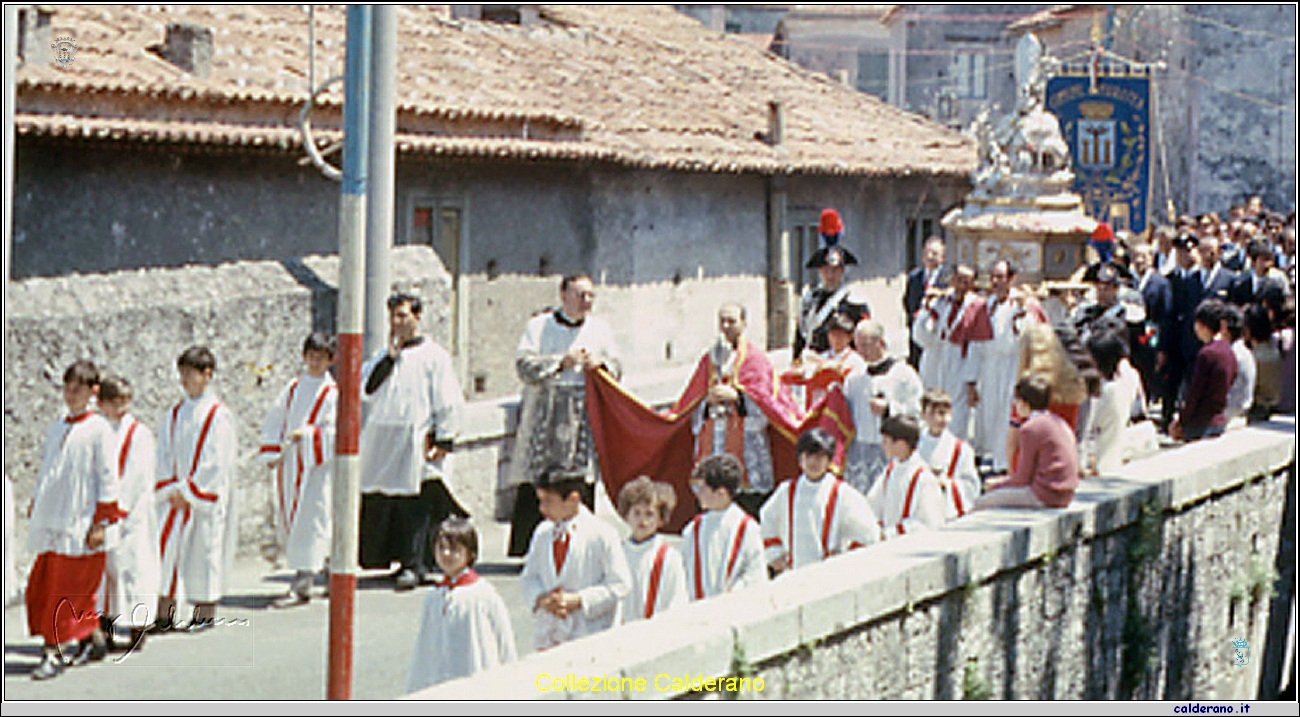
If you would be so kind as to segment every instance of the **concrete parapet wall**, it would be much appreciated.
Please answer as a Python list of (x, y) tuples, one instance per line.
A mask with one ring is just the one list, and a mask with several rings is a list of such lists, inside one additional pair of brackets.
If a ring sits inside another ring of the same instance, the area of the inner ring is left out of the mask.
[[(762, 699), (1256, 699), (1262, 665), (1277, 646), (1265, 642), (1271, 592), (1279, 583), (1272, 569), (1279, 552), (1295, 549), (1282, 524), (1287, 501), (1294, 500), (1295, 424), (1261, 424), (1132, 463), (1120, 475), (1086, 479), (1070, 509), (1055, 511), (993, 511), (969, 516), (941, 530), (912, 536), (834, 558), (759, 587), (733, 593), (532, 655), (509, 665), (411, 695), (418, 699), (658, 699), (721, 696), (685, 693), (673, 685), (720, 677), (749, 677), (748, 690), (731, 696)], [(1249, 641), (1250, 665), (1234, 668), (1233, 640)], [(622, 680), (619, 691), (592, 692), (593, 678)]]

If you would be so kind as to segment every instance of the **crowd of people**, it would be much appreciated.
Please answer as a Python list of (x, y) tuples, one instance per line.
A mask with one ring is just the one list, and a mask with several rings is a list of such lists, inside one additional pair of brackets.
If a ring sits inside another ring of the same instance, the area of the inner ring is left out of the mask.
[[(598, 393), (621, 377), (619, 353), (609, 324), (592, 314), (596, 289), (587, 274), (567, 275), (560, 284), (560, 306), (530, 319), (516, 351), (516, 368), (524, 387), (508, 482), (516, 489), (508, 554), (524, 558), (520, 585), (533, 610), (538, 650), (767, 580), (845, 552), (932, 528), (988, 507), (1065, 508), (1083, 477), (1110, 473), (1156, 446), (1159, 432), (1178, 442), (1209, 438), (1243, 422), (1294, 410), (1294, 220), (1264, 211), (1254, 199), (1232, 210), (1226, 223), (1211, 213), (1136, 237), (1100, 227), (1088, 246), (1088, 263), (1069, 281), (1019, 286), (1016, 266), (998, 260), (982, 278), (973, 266), (946, 266), (943, 240), (929, 239), (903, 296), (909, 345), (889, 347), (886, 328), (845, 279), (857, 258), (839, 243), (844, 227), (834, 209), (821, 216), (822, 248), (808, 261), (820, 279), (801, 296), (792, 367), (778, 374), (765, 351), (747, 339), (747, 307), (730, 301), (718, 309), (718, 339), (705, 349), (681, 397), (665, 412), (653, 412), (627, 392)], [(231, 503), (237, 444), (233, 416), (209, 389), (217, 364), (211, 350), (196, 345), (177, 358), (182, 398), (159, 419), (157, 437), (130, 413), (131, 384), (79, 360), (63, 376), (67, 413), (51, 425), (30, 510), (30, 544), (37, 555), (26, 589), (28, 629), (45, 640), (43, 658), (32, 677), (45, 680), (118, 646), (138, 650), (148, 630), (202, 630), (213, 624), (234, 537)], [(398, 293), (389, 300), (390, 343), (363, 366), (361, 567), (391, 569), (397, 591), (431, 582), (407, 685), (414, 690), (516, 659), (515, 643), (504, 602), (477, 574), (478, 535), (447, 481), (465, 402), (447, 351), (420, 333), (421, 299)], [(329, 335), (311, 334), (302, 346), (303, 369), (267, 408), (258, 453), (275, 478), (276, 520), (293, 582), (274, 607), (306, 605), (316, 576), (327, 568), (337, 387), (330, 375), (336, 344)], [(628, 538), (592, 510), (613, 495)], [(193, 612), (187, 623), (176, 618), (181, 605)], [(681, 532), (680, 549), (663, 535)]]

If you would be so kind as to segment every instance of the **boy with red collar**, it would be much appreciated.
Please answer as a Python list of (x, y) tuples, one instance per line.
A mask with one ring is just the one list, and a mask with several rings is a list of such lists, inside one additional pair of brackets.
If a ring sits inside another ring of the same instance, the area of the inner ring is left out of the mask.
[(507, 608), (496, 590), (472, 568), (478, 557), (478, 535), (467, 519), (452, 516), (441, 524), (434, 542), (434, 559), (444, 576), (429, 593), (425, 600), (420, 629), (408, 675), (407, 692), (413, 692), (450, 680), (469, 676), (477, 672), (515, 661), (516, 647)]
[(767, 563), (775, 574), (816, 563), (833, 555), (877, 542), (880, 536), (877, 520), (866, 500), (857, 489), (830, 473), (830, 467), (836, 448), (835, 438), (822, 429), (814, 428), (801, 435), (796, 444), (797, 457), (803, 473), (798, 479), (783, 482), (763, 507), (761, 519)]
[(743, 467), (735, 457), (725, 453), (706, 457), (697, 464), (690, 481), (690, 485), (703, 512), (697, 515), (683, 532), (683, 556), (687, 574), (687, 590), (693, 600), (700, 600), (766, 581), (768, 577), (763, 558), (763, 547), (759, 524), (734, 502), (743, 474)]
[(69, 413), (53, 422), (47, 432), (41, 467), (29, 507), (28, 546), (37, 556), (30, 573), (25, 597), (30, 634), (44, 638), (43, 660), (32, 673), (33, 680), (51, 679), (61, 673), (66, 665), (60, 644), (80, 642), (71, 665), (105, 657), (106, 643), (101, 627), (96, 597), (104, 575), (106, 543), (116, 539), (116, 524), (123, 515), (117, 506), (118, 484), (112, 461), (113, 431), (107, 420), (92, 409), (91, 402), (99, 391), (100, 375), (94, 364), (81, 359), (70, 366), (63, 376), (63, 397)]
[(633, 582), (623, 605), (623, 622), (650, 618), (659, 613), (688, 603), (685, 572), (680, 552), (665, 541), (659, 530), (670, 521), (676, 502), (676, 495), (672, 487), (666, 483), (653, 481), (648, 476), (641, 476), (623, 486), (618, 495), (618, 511), (631, 530), (631, 535), (623, 544)]
[(520, 578), (524, 599), (533, 606), (536, 629), (535, 646), (542, 650), (621, 624), (621, 606), (631, 587), (632, 580), (617, 532), (612, 526), (595, 516), (582, 501), (585, 478), (582, 472), (555, 467), (539, 476), (534, 484), (539, 509), (544, 519), (535, 529)]
[(937, 478), (916, 450), (920, 435), (919, 421), (909, 416), (890, 416), (881, 424), (882, 446), (890, 462), (867, 496), (867, 503), (879, 518), (881, 529), (886, 539), (902, 536), (919, 530), (940, 528), (947, 517), (945, 503)]

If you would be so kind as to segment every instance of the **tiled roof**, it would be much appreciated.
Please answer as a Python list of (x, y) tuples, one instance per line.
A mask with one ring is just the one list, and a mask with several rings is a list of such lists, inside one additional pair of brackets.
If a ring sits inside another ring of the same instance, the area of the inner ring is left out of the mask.
[[(878, 175), (965, 174), (976, 166), (975, 144), (960, 135), (765, 52), (738, 38), (710, 31), (666, 6), (542, 6), (542, 25), (526, 27), (448, 18), (444, 6), (398, 6), (397, 90), (399, 146), (406, 151), (462, 154), (470, 156), (599, 160), (635, 166), (704, 171)], [(78, 46), (71, 67), (23, 65), (18, 72), (20, 131), (30, 134), (74, 133), (130, 139), (292, 146), (297, 111), (307, 97), (309, 21), (303, 6), (152, 6), (54, 6), (53, 36), (72, 36)], [(163, 44), (166, 24), (181, 21), (213, 29), (212, 73), (203, 79), (188, 75), (147, 48)], [(315, 82), (343, 72), (345, 15), (343, 6), (315, 6)], [(236, 108), (249, 116), (246, 124), (227, 115), (208, 123), (178, 109), (200, 101)], [(762, 140), (768, 129), (768, 103), (777, 100), (785, 106), (784, 144), (776, 149)], [(135, 116), (128, 105), (143, 100), (175, 107), (187, 126), (169, 128), (166, 115)], [(526, 133), (530, 122), (552, 129), (544, 140)], [(340, 86), (324, 97), (336, 116)], [(500, 135), (512, 125), (526, 128), (515, 137)], [(420, 116), (441, 122), (435, 133)], [(473, 124), (480, 130), (457, 132), (454, 127)]]
[(1059, 24), (1072, 15), (1081, 11), (1086, 14), (1099, 11), (1105, 7), (1096, 5), (1060, 4), (1030, 15), (1009, 25), (1007, 31), (1013, 33), (1032, 30), (1048, 26)]

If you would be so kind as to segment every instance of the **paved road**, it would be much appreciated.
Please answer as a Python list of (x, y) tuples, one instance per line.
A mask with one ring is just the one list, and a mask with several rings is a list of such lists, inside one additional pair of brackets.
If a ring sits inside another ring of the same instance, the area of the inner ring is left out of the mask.
[[(287, 590), (290, 571), (274, 571), (261, 559), (236, 563), (218, 615), (229, 623), (196, 635), (170, 634), (150, 637), (141, 651), (128, 655), (111, 655), (105, 662), (69, 669), (56, 679), (37, 683), (28, 675), (40, 660), (40, 640), (28, 637), (22, 604), (5, 609), (5, 700), (311, 700), (324, 699), (328, 658), (328, 602), (315, 598), (309, 605), (291, 610), (270, 609), (270, 601)], [(392, 699), (403, 694), (426, 588), (397, 594), (379, 573), (366, 572), (361, 575), (356, 614), (353, 696), (357, 699)], [(518, 575), (523, 563), (503, 556), (508, 524), (482, 525), (480, 573), (496, 587), (508, 605), (520, 654), (532, 651), (532, 622), (520, 595)]]

